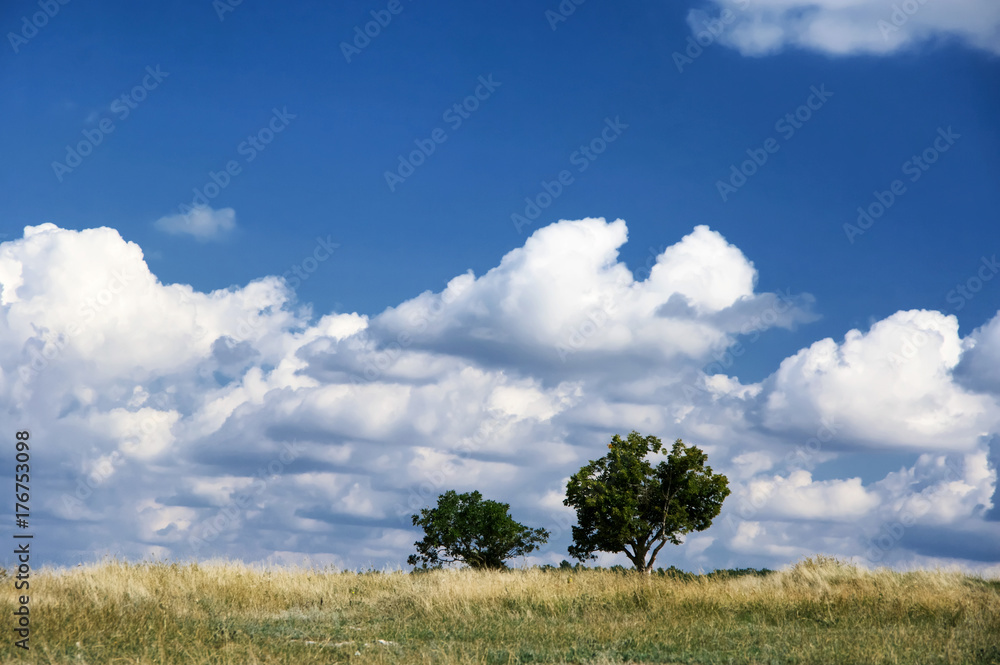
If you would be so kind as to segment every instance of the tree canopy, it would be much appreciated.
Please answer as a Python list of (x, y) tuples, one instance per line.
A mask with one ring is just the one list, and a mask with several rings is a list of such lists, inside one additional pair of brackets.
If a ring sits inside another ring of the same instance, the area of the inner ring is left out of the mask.
[(685, 445), (680, 439), (676, 440), (666, 459), (655, 466), (646, 458), (663, 450), (662, 442), (654, 436), (644, 436), (633, 430), (625, 440), (614, 434), (606, 456), (591, 461), (569, 480), (564, 504), (576, 508), (578, 524), (572, 530), (574, 543), (569, 549), (570, 555), (582, 561), (595, 558), (594, 551), (623, 552), (639, 571), (650, 573), (656, 556), (667, 542), (680, 545), (682, 535), (707, 529), (720, 511), (723, 501), (730, 493), (727, 478), (706, 466), (707, 455), (697, 447)]
[(418, 553), (408, 558), (408, 564), (438, 567), (445, 563), (460, 562), (479, 569), (505, 569), (507, 559), (527, 554), (546, 542), (550, 533), (543, 529), (532, 529), (515, 521), (508, 513), (509, 504), (484, 499), (478, 491), (460, 494), (451, 489), (440, 496), (436, 507), (423, 509), (412, 517), (413, 524), (424, 529), (425, 537), (415, 543)]

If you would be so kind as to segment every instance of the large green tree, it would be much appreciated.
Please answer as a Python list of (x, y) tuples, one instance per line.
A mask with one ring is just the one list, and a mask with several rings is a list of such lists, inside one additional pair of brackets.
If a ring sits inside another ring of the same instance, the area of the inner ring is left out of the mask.
[(624, 552), (638, 571), (650, 573), (657, 555), (666, 543), (680, 544), (682, 535), (707, 529), (720, 511), (723, 502), (730, 492), (727, 478), (706, 466), (707, 455), (696, 446), (687, 446), (678, 438), (665, 460), (655, 466), (646, 458), (663, 450), (662, 442), (654, 436), (644, 436), (633, 430), (625, 440), (614, 434), (607, 455), (597, 460), (592, 460), (569, 480), (564, 504), (576, 509), (578, 525), (572, 528), (574, 544), (568, 548), (570, 555), (582, 561), (595, 558), (594, 551)]
[(531, 552), (547, 541), (550, 533), (542, 528), (532, 529), (516, 522), (508, 513), (509, 504), (484, 499), (478, 491), (460, 494), (451, 489), (440, 496), (436, 507), (423, 509), (412, 517), (413, 524), (424, 529), (424, 539), (415, 543), (418, 553), (407, 558), (409, 564), (437, 567), (445, 563), (460, 562), (479, 569), (506, 569), (505, 560)]

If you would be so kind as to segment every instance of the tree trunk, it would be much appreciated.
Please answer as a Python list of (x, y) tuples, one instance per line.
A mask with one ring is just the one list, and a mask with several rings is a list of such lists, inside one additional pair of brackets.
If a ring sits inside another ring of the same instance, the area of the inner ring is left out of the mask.
[(635, 556), (632, 561), (637, 571), (640, 572), (649, 573), (648, 565), (646, 561), (647, 548), (640, 549), (636, 548)]

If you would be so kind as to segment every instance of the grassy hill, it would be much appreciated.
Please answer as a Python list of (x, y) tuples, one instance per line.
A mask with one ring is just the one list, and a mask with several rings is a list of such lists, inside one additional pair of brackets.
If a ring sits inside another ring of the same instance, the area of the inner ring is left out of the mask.
[(645, 576), (606, 570), (529, 569), (504, 572), (438, 571), (423, 573), (348, 573), (298, 569), (264, 570), (236, 564), (213, 565), (111, 562), (61, 571), (42, 571), (31, 578), (31, 651), (14, 648), (12, 613), (15, 606), (14, 586), (6, 579), (2, 611), (7, 620), (0, 652), (2, 663), (130, 664), (367, 663), (656, 663), (937, 664), (1000, 663), (1000, 582), (944, 571), (866, 571), (819, 556), (780, 572), (739, 571), (706, 575), (660, 574)]

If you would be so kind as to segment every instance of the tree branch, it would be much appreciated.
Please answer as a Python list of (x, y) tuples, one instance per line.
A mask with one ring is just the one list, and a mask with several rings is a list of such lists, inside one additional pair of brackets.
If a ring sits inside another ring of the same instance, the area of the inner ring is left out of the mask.
[(668, 541), (663, 540), (653, 551), (650, 556), (649, 565), (652, 566), (652, 564), (655, 560), (656, 556), (666, 543)]

